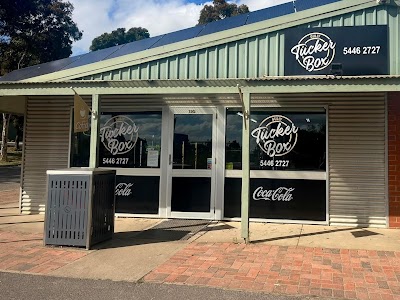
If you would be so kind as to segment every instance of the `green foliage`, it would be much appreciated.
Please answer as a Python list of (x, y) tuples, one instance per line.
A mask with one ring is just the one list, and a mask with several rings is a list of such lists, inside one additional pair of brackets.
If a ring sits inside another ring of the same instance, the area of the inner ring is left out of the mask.
[(68, 57), (72, 54), (72, 43), (82, 38), (82, 33), (72, 19), (73, 5), (68, 2), (62, 2), (62, 0), (0, 0), (0, 54), (1, 74), (17, 69)]
[(115, 30), (110, 33), (104, 33), (93, 40), (89, 50), (94, 51), (115, 46), (120, 45), (150, 37), (148, 30), (144, 28), (140, 27), (132, 27), (127, 32), (125, 28), (119, 28)]
[(198, 21), (198, 25), (206, 24), (215, 21), (249, 12), (249, 9), (245, 4), (238, 6), (234, 3), (227, 3), (226, 0), (213, 0), (213, 5), (205, 5), (201, 11), (200, 16)]

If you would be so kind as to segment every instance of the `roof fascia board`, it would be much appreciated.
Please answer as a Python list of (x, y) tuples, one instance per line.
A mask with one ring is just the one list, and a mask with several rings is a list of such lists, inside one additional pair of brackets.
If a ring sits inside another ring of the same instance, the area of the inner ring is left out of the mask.
[(237, 83), (247, 92), (252, 93), (277, 93), (281, 94), (306, 93), (331, 93), (354, 92), (400, 92), (400, 77), (391, 78), (381, 78), (315, 79), (289, 80), (282, 79), (268, 80), (233, 79), (227, 80), (217, 80), (157, 81), (151, 82), (147, 81), (115, 82), (116, 81), (94, 82), (89, 81), (75, 82), (21, 83), (9, 83), (1, 84), (0, 89), (0, 96), (36, 96), (73, 95), (72, 86), (80, 95), (90, 95), (94, 94), (103, 95), (126, 95), (133, 94), (138, 95), (142, 94), (151, 95), (208, 94), (237, 94)]
[(356, 11), (380, 5), (373, 0), (345, 0), (343, 1), (334, 3), (288, 15), (224, 31), (156, 48), (135, 53), (112, 59), (75, 68), (26, 79), (25, 82), (51, 81), (58, 80), (70, 80), (103, 72), (110, 71), (148, 62), (201, 49), (215, 46), (226, 43), (288, 28)]

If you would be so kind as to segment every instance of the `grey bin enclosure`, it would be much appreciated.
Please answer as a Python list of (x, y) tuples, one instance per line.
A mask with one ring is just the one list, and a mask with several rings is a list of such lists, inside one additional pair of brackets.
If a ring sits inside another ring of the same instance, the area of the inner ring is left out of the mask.
[(73, 168), (61, 170), (51, 170), (47, 171), (47, 203), (45, 212), (44, 245), (59, 245), (85, 247), (88, 249), (95, 244), (112, 238), (114, 232), (115, 198), (116, 171), (106, 169)]

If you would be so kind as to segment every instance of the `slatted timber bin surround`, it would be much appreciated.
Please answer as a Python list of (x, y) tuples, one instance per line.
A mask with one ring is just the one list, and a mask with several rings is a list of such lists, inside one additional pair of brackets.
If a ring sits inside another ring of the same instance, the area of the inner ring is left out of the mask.
[(47, 186), (47, 207), (45, 217), (45, 224), (44, 245), (56, 245), (85, 247), (88, 249), (93, 245), (112, 238), (114, 231), (115, 199), (114, 191), (115, 187), (116, 172), (113, 170), (85, 169), (69, 169), (65, 170), (56, 170), (47, 172), (48, 179)]

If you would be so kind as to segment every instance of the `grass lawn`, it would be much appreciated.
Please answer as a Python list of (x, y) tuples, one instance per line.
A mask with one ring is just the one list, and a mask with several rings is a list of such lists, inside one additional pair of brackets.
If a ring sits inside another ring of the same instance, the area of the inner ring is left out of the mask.
[(6, 162), (0, 161), (0, 167), (5, 166), (13, 166), (20, 165), (22, 160), (22, 150), (16, 152), (14, 147), (8, 147), (8, 160), (10, 161)]

